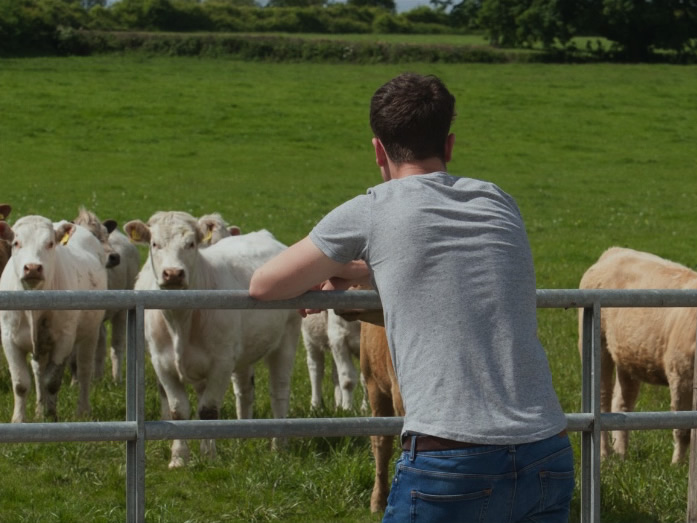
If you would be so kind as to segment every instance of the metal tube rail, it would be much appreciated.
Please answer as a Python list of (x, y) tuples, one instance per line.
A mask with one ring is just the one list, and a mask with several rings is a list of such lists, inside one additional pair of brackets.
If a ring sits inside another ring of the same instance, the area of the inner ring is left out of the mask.
[[(0, 291), (0, 309), (13, 310), (61, 309), (65, 310), (88, 309), (130, 309), (140, 305), (145, 309), (187, 309), (191, 308), (214, 309), (275, 309), (314, 308), (335, 308), (339, 302), (341, 308), (381, 309), (379, 297), (375, 291), (312, 291), (293, 299), (274, 301), (260, 301), (250, 298), (246, 290), (187, 290), (123, 291), (109, 290), (102, 291)], [(619, 290), (539, 289), (537, 293), (537, 308), (588, 308), (597, 303), (603, 307), (697, 307), (697, 290), (665, 290), (659, 289)]]
[[(396, 435), (400, 433), (403, 421), (401, 417), (382, 418), (378, 417), (350, 417), (346, 418), (298, 418), (276, 419), (144, 421), (144, 440), (197, 439), (211, 438), (218, 439), (292, 437), (329, 437), (387, 435)], [(92, 422), (30, 423), (18, 424), (0, 423), (0, 442), (7, 443), (135, 441), (138, 437), (137, 423), (133, 421), (118, 422)], [(599, 422), (603, 430), (647, 430), (688, 429), (697, 428), (697, 412), (691, 411), (675, 412), (653, 412), (601, 413)], [(566, 414), (569, 432), (587, 432), (593, 429), (593, 415), (589, 413)]]
[[(80, 309), (128, 309), (127, 400), (126, 421), (106, 422), (0, 424), (0, 442), (123, 441), (127, 442), (126, 473), (127, 522), (143, 522), (145, 512), (145, 441), (170, 439), (370, 436), (399, 434), (403, 418), (358, 418), (155, 421), (144, 421), (145, 368), (143, 314), (145, 309), (277, 309), (314, 308), (381, 309), (379, 297), (375, 291), (310, 292), (290, 300), (264, 302), (251, 299), (246, 290), (203, 291), (199, 290), (157, 291), (0, 291), (0, 310)], [(567, 414), (568, 430), (582, 432), (581, 521), (600, 522), (600, 491), (599, 438), (601, 430), (697, 429), (696, 411), (667, 412), (599, 413), (600, 317), (602, 307), (697, 307), (697, 290), (636, 289), (632, 290), (547, 290), (537, 290), (537, 308), (585, 308), (583, 327), (583, 412)]]

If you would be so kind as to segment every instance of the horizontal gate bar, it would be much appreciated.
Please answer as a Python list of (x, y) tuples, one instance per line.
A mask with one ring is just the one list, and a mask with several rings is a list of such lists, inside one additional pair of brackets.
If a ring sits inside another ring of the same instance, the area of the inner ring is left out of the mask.
[[(348, 418), (302, 418), (280, 419), (214, 420), (145, 421), (145, 440), (262, 438), (283, 437), (327, 437), (389, 435), (399, 434), (403, 424), (403, 417), (352, 417)], [(136, 439), (136, 422), (75, 422), (71, 423), (28, 423), (18, 424), (0, 423), (0, 443), (92, 441), (131, 441)], [(675, 412), (601, 413), (601, 422), (603, 430), (642, 430), (684, 428), (697, 428), (697, 412), (691, 411)], [(592, 431), (593, 415), (582, 413), (567, 414), (568, 431)]]
[[(146, 309), (284, 309), (307, 308), (346, 308), (381, 309), (381, 303), (376, 291), (312, 291), (293, 299), (274, 301), (260, 301), (250, 298), (247, 290), (183, 290), (113, 291), (0, 291), (0, 309), (8, 310), (57, 309), (129, 309), (141, 304)], [(622, 290), (539, 289), (537, 293), (537, 307), (542, 308), (587, 308), (597, 302), (604, 307), (697, 307), (697, 290), (636, 289)]]
[(70, 442), (127, 441), (136, 439), (136, 422), (69, 422), (47, 423), (0, 423), (0, 443), (31, 443)]
[(112, 291), (0, 291), (0, 309), (7, 310), (64, 309), (130, 309), (140, 305), (147, 309), (258, 309), (337, 308), (338, 303), (344, 308), (378, 309), (382, 307), (376, 291), (312, 291), (294, 299), (275, 301), (259, 301), (251, 298), (246, 290), (180, 290), (124, 291), (110, 290)]

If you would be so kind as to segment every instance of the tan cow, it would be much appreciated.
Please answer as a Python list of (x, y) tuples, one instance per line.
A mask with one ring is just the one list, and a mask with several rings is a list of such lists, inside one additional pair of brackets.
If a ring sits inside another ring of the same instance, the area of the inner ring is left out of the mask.
[[(377, 417), (404, 416), (404, 409), (401, 395), (394, 370), (384, 327), (371, 323), (361, 322), (360, 355), (360, 361), (361, 371), (365, 380), (372, 416)], [(372, 513), (385, 510), (389, 489), (389, 463), (393, 453), (394, 436), (371, 436), (371, 446), (375, 462), (375, 476), (370, 507)]]
[[(634, 409), (641, 382), (670, 386), (671, 411), (691, 410), (697, 310), (693, 308), (603, 308), (601, 315), (601, 411), (629, 412)], [(624, 248), (614, 247), (604, 252), (596, 263), (587, 270), (580, 282), (580, 289), (697, 289), (697, 273), (683, 266), (651, 254)], [(685, 460), (690, 437), (690, 429), (675, 429), (672, 463)], [(628, 431), (614, 431), (613, 435), (615, 452), (624, 457), (627, 449)], [(605, 457), (612, 452), (607, 433), (601, 434), (601, 456)], [(582, 332), (582, 309), (579, 315), (579, 333)], [(614, 367), (616, 370), (616, 378), (612, 395)], [(579, 351), (581, 348), (581, 335), (579, 335)]]

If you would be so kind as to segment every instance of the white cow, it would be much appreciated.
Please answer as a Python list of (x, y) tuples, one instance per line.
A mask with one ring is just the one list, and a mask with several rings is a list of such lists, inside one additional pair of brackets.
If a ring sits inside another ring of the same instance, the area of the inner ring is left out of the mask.
[[(329, 350), (332, 355), (332, 376), (334, 387), (335, 407), (347, 410), (353, 407), (353, 393), (359, 379), (359, 375), (353, 363), (353, 357), (359, 358), (360, 352), (360, 321), (346, 321), (330, 309), (316, 314), (310, 314), (302, 320), (302, 337), (307, 353), (307, 363), (311, 384), (311, 406), (316, 409), (322, 407), (322, 382), (324, 374), (325, 351)], [(362, 409), (367, 411), (367, 400), (364, 394)]]
[[(274, 417), (286, 417), (289, 406), (290, 382), (294, 357), (299, 338), (301, 317), (296, 310), (145, 310), (145, 333), (153, 365), (161, 385), (163, 419), (190, 419), (190, 409), (186, 385), (192, 385), (198, 397), (198, 414), (200, 419), (218, 419), (223, 398), (231, 378), (235, 390), (238, 419), (251, 418), (254, 398), (254, 364), (263, 359), (269, 367), (271, 406)], [(265, 230), (223, 239), (206, 249), (198, 248), (207, 231), (189, 214), (181, 212), (157, 212), (146, 224), (138, 220), (127, 223), (123, 229), (133, 241), (150, 244), (150, 253), (137, 279), (135, 288), (139, 290), (174, 289), (247, 289), (254, 270), (286, 247)], [(169, 468), (182, 467), (190, 455), (186, 441), (174, 440)], [(209, 440), (201, 442), (202, 454), (215, 456), (215, 441)]]
[[(100, 242), (104, 248), (107, 258), (106, 264), (109, 290), (126, 290), (133, 289), (136, 277), (140, 269), (140, 254), (137, 247), (131, 243), (125, 235), (116, 229), (117, 221), (110, 219), (102, 221), (93, 213), (81, 207), (78, 217), (73, 222), (88, 229)], [(95, 355), (94, 378), (99, 379), (103, 378), (107, 348), (107, 322), (111, 322), (111, 336), (110, 357), (112, 364), (112, 378), (114, 382), (120, 383), (122, 378), (122, 367), (127, 341), (127, 311), (111, 309), (105, 312), (104, 320), (100, 328), (99, 338)]]
[[(77, 372), (80, 385), (77, 413), (79, 417), (90, 413), (89, 388), (92, 375), (94, 354), (101, 322), (104, 314), (104, 310), (29, 310), (25, 311), (0, 311), (0, 322), (3, 348), (10, 368), (15, 403), (12, 422), (25, 422), (26, 398), (31, 382), (27, 356), (31, 354), (37, 398), (37, 417), (57, 419), (57, 395), (61, 385), (65, 365), (74, 350), (77, 358)], [(12, 255), (0, 279), (0, 290), (30, 292), (34, 290), (105, 290), (107, 285), (104, 250), (94, 236), (85, 229), (68, 222), (54, 224), (46, 218), (38, 216), (27, 216), (18, 220), (11, 229), (6, 222), (0, 222), (0, 237), (13, 243)]]
[[(106, 322), (111, 321), (111, 333), (110, 356), (112, 367), (112, 378), (114, 382), (120, 383), (122, 378), (122, 369), (127, 343), (127, 310), (112, 310), (106, 310), (105, 319), (100, 332), (95, 361), (95, 371), (100, 378), (104, 371), (104, 362), (106, 354)], [(112, 290), (129, 290), (134, 288), (136, 278), (140, 269), (140, 252), (121, 231), (114, 229), (109, 233), (109, 241), (115, 252), (120, 255), (120, 264), (108, 270), (108, 288)]]
[[(671, 410), (690, 410), (692, 405), (693, 375), (697, 311), (693, 308), (603, 308), (601, 316), (601, 411), (625, 412), (634, 410), (641, 382), (670, 386)], [(697, 274), (686, 267), (651, 254), (624, 248), (614, 247), (604, 252), (595, 264), (586, 271), (580, 283), (580, 289), (697, 289)], [(674, 442), (673, 463), (683, 461), (686, 456), (690, 438), (690, 429), (674, 429)], [(628, 431), (614, 431), (614, 451), (623, 457), (627, 453)], [(601, 456), (606, 456), (612, 452), (607, 435), (604, 431), (601, 435)], [(579, 310), (579, 333), (582, 332), (583, 311)], [(613, 391), (613, 371), (616, 367), (616, 378)], [(581, 350), (581, 335), (579, 334), (579, 350)]]

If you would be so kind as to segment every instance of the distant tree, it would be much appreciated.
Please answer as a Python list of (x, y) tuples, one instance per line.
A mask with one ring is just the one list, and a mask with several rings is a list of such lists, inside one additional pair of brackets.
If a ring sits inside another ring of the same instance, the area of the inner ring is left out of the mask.
[(669, 49), (679, 52), (686, 50), (697, 36), (697, 0), (603, 0), (601, 17), (600, 34), (617, 43), (630, 60), (643, 60), (648, 58), (656, 48)]
[(455, 0), (428, 0), (434, 9), (441, 12), (448, 13), (450, 20), (450, 25), (457, 27), (477, 28), (477, 17), (482, 4), (482, 0), (462, 0), (458, 2)]
[(212, 5), (226, 6), (243, 7), (259, 7), (259, 4), (253, 0), (204, 0), (203, 2), (204, 8)]
[(565, 17), (562, 11), (564, 0), (534, 0), (516, 19), (517, 26), (516, 39), (519, 45), (531, 46), (538, 42), (542, 43), (545, 48), (551, 48), (557, 41), (564, 45), (573, 37), (573, 27), (568, 25), (570, 18)]
[(351, 6), (360, 7), (376, 7), (385, 9), (391, 12), (396, 12), (396, 5), (395, 0), (347, 0), (347, 4)]
[(525, 10), (530, 7), (532, 0), (484, 0), (478, 15), (478, 21), (481, 27), (485, 29), (491, 45), (506, 47), (514, 47), (521, 43), (519, 39), (518, 28), (518, 19)]
[(269, 0), (266, 6), (269, 7), (313, 7), (317, 6), (321, 7), (326, 5), (326, 0)]
[(456, 26), (465, 27), (473, 29), (479, 27), (478, 16), (481, 9), (483, 0), (464, 0), (454, 5), (450, 12), (450, 15), (453, 21), (452, 24)]

